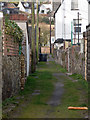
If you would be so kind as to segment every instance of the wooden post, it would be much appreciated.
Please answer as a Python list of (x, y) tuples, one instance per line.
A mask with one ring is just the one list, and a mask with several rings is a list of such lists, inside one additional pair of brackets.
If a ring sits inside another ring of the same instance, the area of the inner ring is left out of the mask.
[(37, 20), (36, 25), (36, 54), (37, 60), (36, 60), (38, 64), (39, 56), (39, 17), (38, 4), (38, 0), (37, 1), (37, 17), (36, 22)]

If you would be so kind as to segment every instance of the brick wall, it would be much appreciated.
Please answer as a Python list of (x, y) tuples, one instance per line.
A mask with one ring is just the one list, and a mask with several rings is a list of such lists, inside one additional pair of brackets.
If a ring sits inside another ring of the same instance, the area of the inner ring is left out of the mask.
[(27, 15), (21, 14), (14, 14), (10, 15), (10, 20), (20, 20), (24, 21), (25, 20), (26, 22), (27, 18)]
[(3, 55), (8, 55), (15, 56), (19, 55), (19, 44), (16, 42), (15, 42), (14, 38), (8, 35), (4, 34), (3, 43)]
[(4, 101), (5, 99), (14, 95), (17, 94), (21, 87), (21, 89), (24, 89), (25, 79), (25, 60), (24, 55), (22, 58), (22, 53), (20, 56), (19, 53), (19, 43), (16, 42), (12, 36), (5, 34), (4, 29), (5, 31), (5, 27), (3, 25), (3, 39), (1, 40), (3, 40), (2, 44), (3, 42), (2, 46), (3, 44), (3, 49), (2, 54), (3, 52), (2, 63), (2, 82), (3, 80), (2, 89), (2, 97)]
[(7, 34), (5, 34), (5, 23), (3, 19), (3, 55), (7, 56), (6, 55), (12, 56), (16, 56), (19, 55), (19, 44), (15, 41), (14, 37)]

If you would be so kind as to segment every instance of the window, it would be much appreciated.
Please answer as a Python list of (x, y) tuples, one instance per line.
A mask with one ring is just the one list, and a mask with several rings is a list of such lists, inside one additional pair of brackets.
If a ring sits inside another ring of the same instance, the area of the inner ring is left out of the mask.
[(71, 10), (78, 10), (78, 0), (71, 0)]
[(79, 19), (79, 28), (78, 25), (78, 19), (73, 19), (74, 32), (77, 33), (78, 31), (81, 32), (82, 19)]
[(54, 38), (52, 38), (52, 42), (54, 42)]
[(44, 13), (44, 10), (42, 10), (41, 13)]
[(77, 32), (75, 33), (80, 32), (81, 32), (81, 27), (77, 28), (79, 27), (74, 27), (74, 32)]
[[(78, 19), (73, 19), (73, 22), (74, 26), (78, 26)], [(82, 24), (82, 19), (79, 19), (79, 26), (83, 25)]]

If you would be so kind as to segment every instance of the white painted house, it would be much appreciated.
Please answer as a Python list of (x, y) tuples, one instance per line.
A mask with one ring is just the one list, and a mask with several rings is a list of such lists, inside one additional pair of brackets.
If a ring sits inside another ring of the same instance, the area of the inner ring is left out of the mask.
[[(20, 9), (18, 10), (31, 14), (32, 4), (29, 2), (19, 2), (18, 6), (16, 6)], [(36, 2), (34, 5), (35, 15), (37, 13), (36, 6)]]
[(88, 0), (88, 24), (90, 24), (90, 0)]
[[(83, 37), (83, 32), (86, 31), (86, 27), (88, 24), (88, 4), (87, 0), (62, 0), (61, 3), (60, 7), (56, 10), (55, 15), (55, 39), (59, 39), (58, 38), (66, 40), (71, 40), (73, 44), (77, 44), (78, 42), (78, 27), (79, 29), (79, 40), (80, 38), (79, 42), (82, 42), (80, 41)], [(78, 24), (78, 11), (79, 13), (79, 27)]]
[(17, 7), (19, 8), (20, 12), (21, 11), (25, 12), (25, 9), (21, 2), (20, 1)]
[(39, 13), (42, 14), (48, 14), (49, 11), (52, 11), (52, 4), (43, 4), (40, 6), (40, 10)]

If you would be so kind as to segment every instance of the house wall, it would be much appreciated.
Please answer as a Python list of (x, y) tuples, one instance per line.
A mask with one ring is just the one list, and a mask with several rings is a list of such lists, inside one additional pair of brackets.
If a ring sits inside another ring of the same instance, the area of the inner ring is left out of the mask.
[[(88, 4), (86, 0), (83, 0), (83, 2), (80, 0), (78, 0), (79, 10), (72, 10), (71, 12), (71, 0), (64, 0), (62, 4), (58, 10), (55, 15), (55, 29), (56, 27), (55, 35), (56, 39), (60, 38), (67, 39), (71, 39), (71, 21), (72, 23), (73, 19), (77, 19), (77, 14), (79, 11), (80, 15), (81, 20), (82, 18), (82, 23), (81, 32), (80, 36), (79, 36), (81, 40), (83, 37), (83, 33), (86, 29), (86, 25), (88, 24), (88, 19), (87, 21), (88, 17)], [(77, 34), (76, 37), (77, 38), (78, 38)], [(73, 36), (74, 38), (74, 35)], [(76, 42), (77, 44), (77, 41)]]
[[(46, 9), (49, 8), (52, 12), (52, 5), (50, 4), (45, 4), (49, 7), (44, 6), (44, 5), (43, 3), (40, 7), (40, 12), (38, 13), (43, 14), (47, 14), (48, 10)], [(42, 13), (42, 10), (44, 10), (44, 13)]]
[(26, 21), (16, 21), (16, 22), (18, 25), (23, 31), (24, 35), (24, 39), (22, 43), (22, 47), (23, 45), (22, 50), (22, 51), (25, 57), (26, 64), (26, 68), (27, 69), (26, 73), (28, 77), (30, 70), (29, 72), (30, 60), (30, 45), (28, 41), (28, 39), (27, 26)]
[(19, 7), (19, 10), (25, 12), (25, 8), (23, 6), (21, 2), (20, 1), (17, 7)]
[[(38, 13), (43, 14), (47, 14), (47, 11), (44, 5), (43, 4), (40, 8), (40, 12)], [(44, 10), (44, 13), (42, 13), (42, 10)]]
[(90, 24), (90, 4), (88, 4), (88, 24)]

